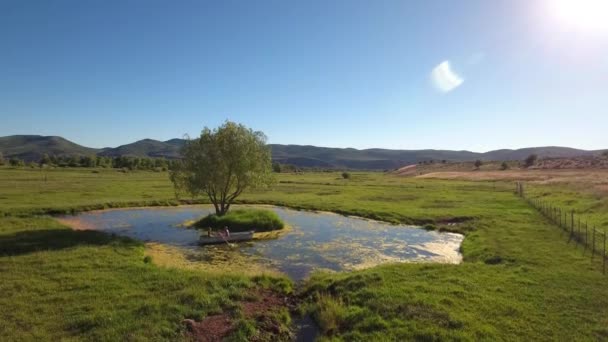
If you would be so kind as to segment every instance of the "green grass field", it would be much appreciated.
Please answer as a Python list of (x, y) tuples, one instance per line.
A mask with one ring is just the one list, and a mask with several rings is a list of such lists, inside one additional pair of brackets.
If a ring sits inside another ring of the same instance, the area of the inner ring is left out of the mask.
[[(408, 264), (387, 265), (350, 273), (319, 273), (303, 284), (299, 296), (302, 300), (300, 311), (311, 313), (320, 325), (325, 340), (608, 340), (608, 276), (602, 274), (600, 260), (591, 261), (581, 248), (569, 243), (567, 236), (514, 194), (512, 184), (500, 182), (477, 182), (403, 178), (377, 173), (353, 173), (351, 179), (345, 181), (339, 173), (306, 173), (302, 174), (280, 174), (276, 185), (270, 189), (253, 191), (242, 196), (241, 203), (267, 203), (306, 209), (325, 210), (394, 222), (434, 224), (440, 228), (447, 222), (463, 222), (446, 228), (466, 233), (462, 248), (464, 262), (460, 265)], [(0, 299), (0, 340), (61, 339), (178, 339), (184, 337), (183, 318), (200, 319), (210, 314), (237, 306), (253, 288), (264, 286), (286, 293), (291, 287), (284, 279), (258, 278), (162, 268), (144, 262), (143, 248), (139, 243), (94, 232), (72, 231), (61, 226), (50, 217), (33, 215), (118, 206), (175, 204), (172, 187), (165, 173), (144, 172), (122, 173), (111, 170), (51, 170), (47, 171), (0, 169), (0, 211), (5, 217), (0, 220), (0, 290), (4, 294)], [(532, 191), (566, 204), (599, 224), (608, 221), (604, 197), (558, 185)]]

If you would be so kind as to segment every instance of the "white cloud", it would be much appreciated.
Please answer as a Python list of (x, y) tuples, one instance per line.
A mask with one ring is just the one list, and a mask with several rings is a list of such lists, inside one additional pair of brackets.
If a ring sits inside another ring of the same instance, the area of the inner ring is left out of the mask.
[(451, 70), (450, 66), (449, 61), (444, 61), (433, 69), (430, 76), (433, 83), (436, 88), (440, 91), (444, 93), (450, 92), (459, 86), (464, 82), (464, 79)]

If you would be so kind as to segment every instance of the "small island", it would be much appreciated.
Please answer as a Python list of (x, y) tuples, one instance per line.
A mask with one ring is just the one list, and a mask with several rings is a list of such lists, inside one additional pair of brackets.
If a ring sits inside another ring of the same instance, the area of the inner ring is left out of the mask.
[(279, 216), (275, 212), (270, 210), (248, 208), (246, 209), (238, 209), (232, 210), (224, 215), (220, 216), (216, 214), (209, 214), (193, 224), (193, 227), (200, 229), (211, 229), (215, 231), (223, 229), (225, 227), (229, 227), (230, 232), (247, 232), (251, 231), (260, 232), (265, 232), (284, 229), (285, 225)]
[[(207, 230), (207, 234), (201, 234), (198, 244), (205, 245), (247, 241), (254, 239), (266, 239), (278, 237), (277, 233), (284, 230), (285, 224), (274, 211), (248, 208), (246, 209), (233, 210), (224, 215), (210, 214), (195, 222), (190, 226), (199, 229), (203, 229)], [(223, 229), (228, 227), (228, 232)]]

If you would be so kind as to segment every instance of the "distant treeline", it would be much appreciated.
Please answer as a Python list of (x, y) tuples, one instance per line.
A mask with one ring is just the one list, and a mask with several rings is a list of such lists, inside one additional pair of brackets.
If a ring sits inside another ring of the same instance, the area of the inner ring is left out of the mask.
[(22, 167), (26, 166), (35, 167), (75, 167), (98, 168), (113, 168), (133, 170), (148, 170), (165, 171), (171, 168), (176, 161), (163, 158), (130, 157), (124, 156), (115, 157), (95, 156), (58, 156), (45, 154), (38, 162), (31, 162), (27, 163), (18, 158), (12, 157), (7, 160), (5, 160), (0, 153), (0, 165), (7, 164), (14, 167)]
[[(134, 170), (143, 170), (166, 171), (172, 168), (174, 164), (180, 160), (160, 158), (134, 157), (122, 156), (117, 157), (97, 156), (63, 156), (49, 155), (45, 154), (38, 162), (25, 162), (24, 160), (14, 157), (7, 159), (3, 158), (2, 153), (0, 153), (0, 166), (7, 165), (14, 167), (72, 167), (95, 168), (110, 168)], [(320, 168), (310, 167), (304, 168), (289, 164), (282, 164), (275, 162), (272, 166), (274, 172), (281, 173), (297, 173), (305, 171), (312, 172), (333, 172), (337, 169)]]

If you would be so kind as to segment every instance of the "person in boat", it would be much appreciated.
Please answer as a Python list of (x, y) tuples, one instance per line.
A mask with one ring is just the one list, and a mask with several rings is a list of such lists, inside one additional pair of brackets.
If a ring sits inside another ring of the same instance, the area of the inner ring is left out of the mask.
[(225, 238), (231, 237), (230, 236), (230, 232), (227, 225), (226, 227), (225, 225), (223, 232)]

